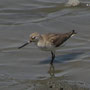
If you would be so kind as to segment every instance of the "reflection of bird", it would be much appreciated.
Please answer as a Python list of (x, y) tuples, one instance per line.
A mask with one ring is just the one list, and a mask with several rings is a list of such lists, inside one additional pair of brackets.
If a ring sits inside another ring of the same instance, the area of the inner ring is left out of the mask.
[(28, 42), (18, 48), (19, 49), (23, 47), (32, 42), (33, 42), (41, 49), (47, 51), (51, 51), (52, 59), (50, 63), (51, 64), (53, 64), (53, 61), (55, 57), (55, 49), (59, 47), (61, 45), (72, 36), (77, 33), (75, 33), (75, 30), (74, 30), (70, 31), (72, 32), (64, 33), (60, 34), (62, 33), (52, 33), (44, 34), (40, 34), (36, 32), (35, 32), (31, 34), (30, 33), (30, 38)]
[(51, 64), (48, 72), (49, 73), (51, 77), (55, 77), (55, 70), (53, 64)]

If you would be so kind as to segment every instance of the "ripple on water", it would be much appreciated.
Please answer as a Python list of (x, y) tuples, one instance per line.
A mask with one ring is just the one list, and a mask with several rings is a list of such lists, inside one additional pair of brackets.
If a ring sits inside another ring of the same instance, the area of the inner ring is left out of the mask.
[[(0, 2), (0, 90), (52, 90), (64, 90), (90, 90), (90, 84), (89, 86), (90, 80), (90, 68), (90, 52), (90, 21), (90, 8), (89, 6), (90, 0), (80, 0), (81, 3), (78, 6), (74, 7), (69, 7), (65, 6), (65, 4), (63, 0), (13, 0), (15, 1), (9, 0), (4, 0)], [(60, 48), (56, 53), (56, 57), (54, 63), (55, 66), (52, 68), (49, 67), (49, 63), (51, 59), (50, 53), (48, 52), (43, 52), (38, 49), (32, 45), (30, 47), (30, 45), (20, 50), (17, 50), (17, 47), (28, 40), (29, 34), (33, 32), (47, 33), (48, 32), (67, 32), (72, 30), (75, 29), (77, 33), (77, 35), (73, 37), (65, 43), (65, 45)], [(86, 6), (87, 4), (88, 2), (88, 6)], [(51, 73), (50, 71), (49, 69), (51, 69)]]

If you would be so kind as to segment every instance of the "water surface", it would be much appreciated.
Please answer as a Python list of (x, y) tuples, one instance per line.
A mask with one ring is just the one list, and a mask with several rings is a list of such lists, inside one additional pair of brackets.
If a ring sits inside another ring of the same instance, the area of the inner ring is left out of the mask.
[[(1, 0), (0, 5), (0, 90), (48, 90), (50, 89), (55, 90), (55, 89), (59, 90), (63, 88), (65, 90), (90, 90), (90, 38), (90, 6), (86, 6), (86, 4), (90, 4), (90, 0), (80, 0), (81, 4), (75, 7), (69, 7), (65, 6), (65, 0), (13, 0)], [(40, 51), (36, 46), (32, 44), (20, 50), (16, 49), (18, 47), (28, 40), (29, 34), (33, 32), (45, 33), (52, 32), (68, 32), (74, 29), (75, 29), (77, 33), (77, 35), (69, 39), (64, 45), (64, 46), (59, 49), (56, 53), (56, 58), (54, 64), (54, 66), (50, 66), (49, 64), (51, 57), (49, 52)]]

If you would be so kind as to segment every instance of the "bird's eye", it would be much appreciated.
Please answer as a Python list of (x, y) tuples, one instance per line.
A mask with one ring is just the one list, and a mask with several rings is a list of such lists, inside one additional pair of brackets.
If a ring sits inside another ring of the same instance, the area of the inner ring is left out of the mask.
[(37, 37), (33, 36), (32, 35), (32, 39), (35, 39)]

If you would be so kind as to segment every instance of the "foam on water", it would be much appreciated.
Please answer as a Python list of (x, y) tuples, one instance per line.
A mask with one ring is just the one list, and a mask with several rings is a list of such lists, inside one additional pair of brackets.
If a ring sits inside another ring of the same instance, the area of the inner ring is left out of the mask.
[(76, 6), (80, 4), (80, 1), (78, 0), (68, 0), (68, 3), (67, 1), (66, 6)]

